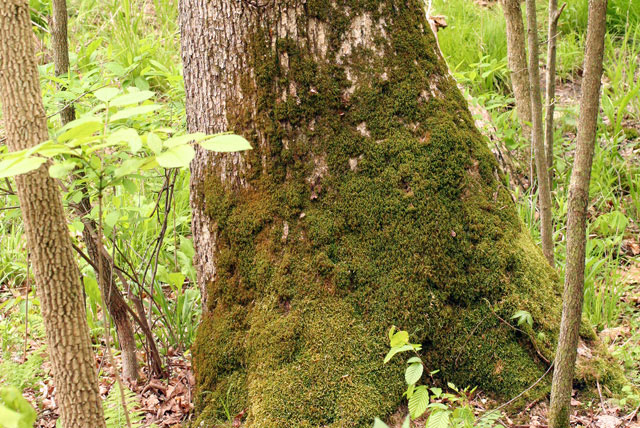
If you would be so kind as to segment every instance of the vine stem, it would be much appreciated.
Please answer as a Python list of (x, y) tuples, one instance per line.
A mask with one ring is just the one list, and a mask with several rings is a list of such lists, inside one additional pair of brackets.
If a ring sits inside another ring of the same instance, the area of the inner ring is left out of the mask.
[[(124, 388), (121, 378), (115, 364), (115, 360), (112, 352), (110, 340), (110, 321), (107, 310), (104, 288), (107, 284), (103, 284), (103, 257), (98, 257), (98, 280), (101, 284), (99, 288), (101, 296), (101, 303), (103, 320), (105, 344), (109, 361), (113, 369), (120, 392), (121, 398), (121, 403), (128, 428), (132, 428), (131, 422), (125, 395)], [(100, 160), (100, 172), (98, 194), (98, 235), (97, 237), (98, 245), (102, 245), (103, 239), (103, 177), (102, 172), (103, 170), (102, 159), (98, 156)], [(106, 116), (104, 134), (106, 137), (109, 115), (109, 106), (107, 102)]]

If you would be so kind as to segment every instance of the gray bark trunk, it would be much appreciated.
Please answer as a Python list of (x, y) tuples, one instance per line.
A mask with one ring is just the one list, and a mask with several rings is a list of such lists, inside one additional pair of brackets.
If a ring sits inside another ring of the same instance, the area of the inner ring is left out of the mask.
[[(46, 331), (49, 355), (53, 371), (58, 404), (65, 428), (105, 427), (95, 364), (84, 307), (83, 292), (69, 237), (62, 202), (56, 183), (49, 175), (46, 164), (35, 171), (16, 177), (19, 198)], [(8, 146), (11, 152), (28, 148), (48, 139), (48, 133), (33, 45), (33, 39), (28, 2), (19, 0), (6, 0), (0, 3), (0, 91)]]
[(607, 0), (589, 0), (589, 13), (585, 56), (576, 149), (569, 191), (567, 231), (567, 250), (562, 319), (556, 354), (549, 415), (550, 427), (555, 428), (569, 428), (570, 405), (583, 303), (586, 235), (586, 214), (589, 198), (589, 188), (594, 150), (596, 142), (597, 123), (603, 63)]

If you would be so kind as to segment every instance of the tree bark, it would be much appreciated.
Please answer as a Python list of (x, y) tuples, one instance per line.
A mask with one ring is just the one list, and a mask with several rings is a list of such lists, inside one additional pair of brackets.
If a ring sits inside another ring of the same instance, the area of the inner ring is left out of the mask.
[[(84, 306), (82, 289), (69, 238), (61, 199), (55, 181), (49, 176), (46, 163), (35, 171), (16, 177), (16, 181), (27, 239), (33, 264), (39, 298), (47, 336), (48, 349), (57, 390), (57, 399), (65, 428), (105, 427), (101, 400), (99, 395), (97, 377)], [(47, 124), (40, 91), (39, 78), (35, 61), (28, 3), (20, 0), (8, 0), (0, 3), (0, 88), (8, 147), (12, 151), (25, 149), (48, 139)]]
[(501, 0), (506, 23), (507, 45), (507, 56), (509, 68), (511, 72), (511, 79), (516, 106), (516, 110), (522, 129), (529, 139), (530, 127), (532, 119), (531, 99), (528, 67), (526, 55), (525, 42), (525, 33), (521, 7), (521, 0)]
[[(136, 347), (135, 336), (126, 306), (127, 304), (116, 284), (109, 269), (111, 265), (108, 259), (98, 251), (98, 245), (97, 237), (91, 232), (96, 230), (96, 222), (87, 217), (91, 210), (91, 203), (86, 186), (82, 184), (79, 190), (84, 196), (76, 210), (85, 226), (82, 235), (83, 240), (91, 258), (98, 266), (98, 257), (102, 257), (102, 273), (96, 271), (96, 277), (102, 274), (102, 281), (98, 281), (99, 284), (107, 284), (107, 290), (103, 293), (107, 298), (106, 304), (110, 315), (114, 322), (121, 352), (121, 357), (123, 377), (135, 382), (139, 379), (136, 355)], [(52, 13), (51, 38), (55, 72), (56, 76), (68, 75), (70, 65), (69, 60), (67, 22), (68, 16), (66, 4), (66, 0), (52, 0)], [(65, 125), (75, 119), (75, 110), (72, 103), (60, 111), (62, 125)], [(67, 89), (61, 86), (61, 90)]]
[[(441, 378), (506, 396), (515, 395), (540, 376), (546, 368), (535, 352), (536, 346), (550, 358), (560, 311), (558, 279), (524, 229), (501, 178), (496, 180), (497, 163), (475, 127), (467, 106), (439, 53), (420, 0), (323, 1), (184, 0), (179, 4), (188, 130), (207, 132), (234, 131), (248, 138), (254, 148), (250, 153), (217, 155), (199, 150), (192, 164), (191, 198), (198, 281), (207, 305), (193, 351), (196, 380), (197, 425), (211, 426), (224, 418), (225, 407), (235, 415), (246, 408), (246, 427), (369, 427), (374, 416), (392, 413), (402, 401), (403, 362), (383, 365), (388, 327), (395, 325), (412, 332), (412, 341), (422, 344), (429, 366), (440, 370)], [(517, 309), (528, 310), (550, 340), (533, 345), (497, 318), (509, 319)]]
[(548, 25), (547, 65), (546, 76), (546, 88), (545, 93), (546, 105), (545, 128), (545, 136), (544, 143), (546, 154), (550, 187), (552, 187), (554, 158), (553, 148), (554, 144), (554, 123), (555, 97), (556, 63), (557, 27), (560, 14), (562, 10), (558, 11), (558, 4), (557, 0), (549, 0)]
[(550, 265), (554, 267), (554, 255), (551, 196), (549, 175), (544, 144), (542, 116), (542, 107), (540, 83), (538, 38), (537, 31), (536, 0), (526, 0), (527, 10), (528, 34), (530, 90), (532, 118), (531, 137), (531, 143), (534, 153), (538, 187), (538, 203), (540, 215), (540, 228), (543, 253)]
[(584, 67), (576, 150), (569, 191), (567, 231), (567, 250), (562, 319), (556, 355), (549, 414), (550, 426), (554, 428), (569, 428), (570, 404), (583, 303), (586, 233), (586, 214), (589, 198), (589, 188), (596, 137), (603, 61), (607, 0), (590, 0)]

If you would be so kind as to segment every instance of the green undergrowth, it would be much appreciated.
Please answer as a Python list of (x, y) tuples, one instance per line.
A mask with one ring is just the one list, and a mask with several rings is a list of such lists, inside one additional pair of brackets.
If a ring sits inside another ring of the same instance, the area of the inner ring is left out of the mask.
[[(342, 2), (313, 1), (308, 4), (310, 15), (328, 24), (329, 57), (322, 61), (291, 39), (280, 39), (273, 49), (266, 34), (256, 33), (249, 56), (256, 73), (257, 118), (239, 107), (227, 114), (235, 131), (261, 142), (246, 159), (251, 166), (243, 176), (251, 185), (245, 190), (227, 191), (214, 168), (207, 177), (195, 177), (193, 199), (217, 224), (216, 282), (208, 284), (208, 314), (203, 317), (193, 354), (198, 387), (196, 402), (199, 423), (218, 422), (247, 408), (248, 427), (362, 427), (370, 425), (373, 415), (391, 414), (401, 402), (402, 364), (382, 365), (385, 333), (392, 323), (409, 332), (413, 343), (421, 343), (428, 367), (440, 370), (440, 379), (460, 385), (473, 385), (504, 399), (518, 394), (545, 372), (560, 315), (558, 280), (522, 225), (502, 178), (496, 179), (497, 166), (482, 137), (475, 128), (465, 102), (435, 50), (435, 41), (425, 22), (421, 2), (360, 2), (349, 11), (352, 15), (367, 14), (373, 22), (388, 21), (389, 41), (377, 37), (375, 46), (354, 48), (338, 67), (335, 56), (349, 22)], [(527, 310), (535, 321), (530, 332), (513, 328), (508, 321), (517, 310)], [(297, 95), (279, 95), (293, 84)], [(531, 394), (538, 396), (548, 388), (544, 384)], [(286, 52), (289, 68), (278, 62)]]

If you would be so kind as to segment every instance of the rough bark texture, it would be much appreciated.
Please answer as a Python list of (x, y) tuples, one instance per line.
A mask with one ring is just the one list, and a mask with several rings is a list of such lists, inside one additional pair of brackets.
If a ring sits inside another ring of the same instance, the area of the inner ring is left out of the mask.
[[(18, 192), (26, 234), (34, 269), (38, 294), (47, 335), (47, 344), (57, 390), (57, 400), (65, 428), (105, 427), (98, 389), (97, 377), (84, 306), (83, 293), (69, 238), (61, 199), (55, 182), (49, 176), (46, 163), (36, 171), (16, 177)], [(13, 151), (25, 149), (49, 138), (34, 54), (28, 2), (19, 0), (6, 0), (0, 3), (0, 89), (8, 148)]]
[[(412, 340), (422, 343), (428, 367), (441, 370), (441, 377), (461, 385), (475, 385), (502, 396), (515, 395), (539, 377), (547, 366), (537, 358), (536, 346), (549, 359), (560, 313), (558, 279), (523, 227), (503, 182), (495, 179), (497, 164), (471, 119), (465, 100), (446, 71), (420, 0), (294, 0), (290, 1), (182, 0), (180, 14), (189, 130), (211, 132), (232, 130), (248, 137), (255, 149), (249, 153), (220, 155), (199, 151), (192, 165), (193, 228), (199, 284), (206, 290), (206, 308), (193, 352), (197, 381), (197, 426), (211, 426), (224, 417), (224, 405), (234, 414), (246, 408), (247, 427), (369, 427), (374, 416), (393, 412), (402, 400), (403, 358), (383, 366), (387, 346), (386, 331), (394, 324), (412, 333)], [(532, 312), (535, 331), (546, 332), (544, 341), (532, 344), (535, 334), (520, 335), (497, 318), (508, 319), (520, 308)]]
[(507, 46), (507, 56), (509, 68), (511, 72), (511, 79), (518, 117), (525, 134), (529, 133), (532, 118), (531, 109), (531, 99), (529, 81), (529, 74), (526, 55), (525, 42), (525, 32), (521, 8), (520, 4), (522, 0), (501, 0), (506, 22)]
[(538, 189), (538, 204), (540, 215), (540, 228), (543, 252), (550, 265), (554, 267), (554, 255), (551, 198), (549, 175), (544, 144), (542, 116), (542, 107), (540, 83), (538, 38), (537, 29), (536, 4), (535, 0), (526, 0), (527, 10), (529, 61), (530, 88), (532, 117), (531, 138), (531, 144), (534, 152)]
[[(52, 11), (51, 40), (54, 64), (55, 72), (56, 76), (65, 75), (69, 73), (69, 67), (70, 67), (68, 50), (67, 23), (68, 17), (66, 4), (66, 0), (52, 0)], [(62, 123), (65, 124), (75, 119), (75, 111), (73, 105), (69, 105), (61, 111), (61, 115)], [(67, 90), (63, 86), (60, 90)]]
[[(108, 284), (108, 290), (103, 293), (107, 298), (107, 307), (115, 325), (121, 352), (121, 356), (123, 377), (136, 382), (139, 378), (137, 369), (136, 346), (134, 332), (128, 314), (125, 301), (112, 278), (109, 260), (98, 252), (97, 237), (91, 231), (96, 231), (96, 223), (87, 216), (91, 210), (91, 204), (86, 187), (81, 184), (80, 189), (84, 196), (78, 207), (77, 211), (85, 227), (82, 234), (83, 241), (88, 250), (90, 256), (97, 266), (97, 257), (102, 257), (103, 277), (99, 284)], [(52, 9), (51, 39), (55, 71), (56, 76), (69, 74), (69, 62), (67, 24), (67, 13), (66, 0), (52, 0)], [(69, 104), (60, 113), (63, 126), (75, 119), (75, 112), (73, 104)], [(96, 278), (101, 273), (96, 272)], [(61, 91), (67, 88), (61, 87)]]
[(554, 120), (555, 100), (556, 60), (557, 30), (559, 15), (557, 0), (549, 0), (548, 28), (547, 55), (546, 83), (545, 94), (546, 105), (545, 126), (545, 137), (544, 141), (550, 186), (552, 185), (553, 178), (554, 152), (553, 154), (554, 138)]
[(583, 302), (586, 234), (586, 214), (589, 197), (589, 187), (596, 136), (603, 61), (607, 0), (590, 0), (584, 68), (576, 150), (569, 191), (567, 233), (567, 250), (562, 319), (555, 362), (549, 419), (551, 428), (569, 428), (570, 404)]

